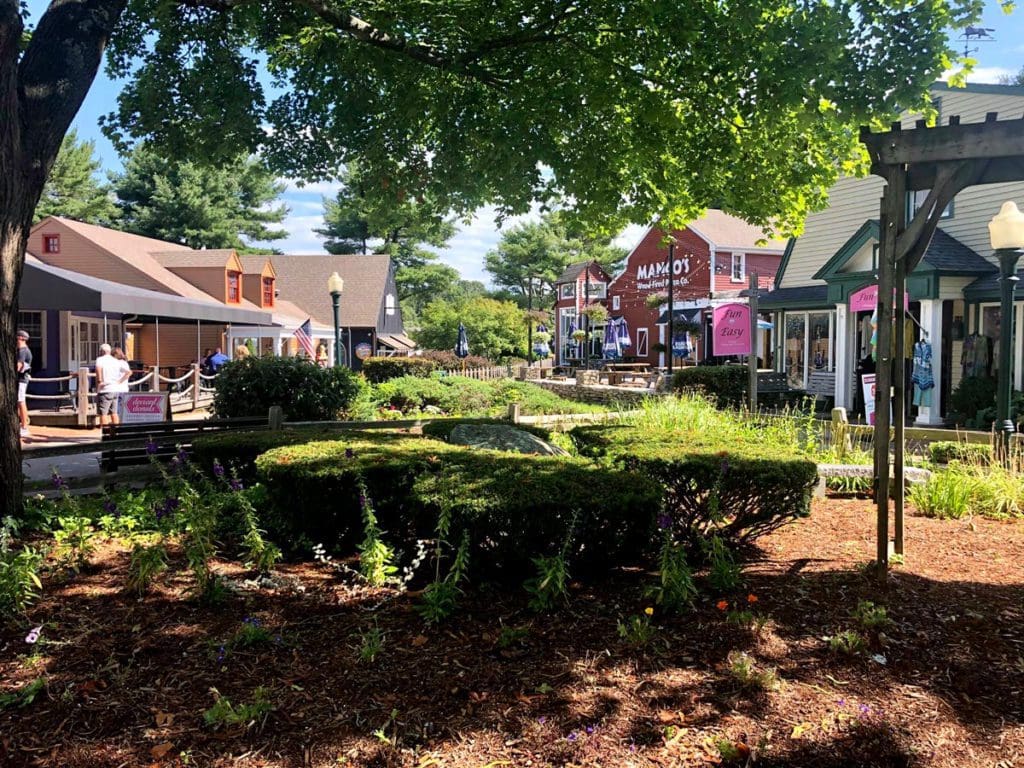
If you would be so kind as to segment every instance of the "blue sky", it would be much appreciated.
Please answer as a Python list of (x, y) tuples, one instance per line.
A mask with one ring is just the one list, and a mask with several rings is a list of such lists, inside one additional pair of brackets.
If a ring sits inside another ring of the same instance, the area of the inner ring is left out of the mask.
[[(985, 42), (975, 45), (979, 50), (973, 55), (979, 62), (970, 82), (995, 82), (1000, 76), (1016, 73), (1024, 66), (1024, 8), (1008, 16), (1001, 11), (997, 0), (987, 0), (983, 26), (994, 29), (995, 42)], [(311, 184), (301, 188), (294, 183), (289, 185), (283, 199), (291, 210), (284, 225), (291, 235), (285, 240), (273, 244), (284, 252), (297, 254), (322, 253), (321, 241), (313, 231), (322, 221), (322, 197), (332, 197), (337, 189), (336, 185), (324, 183)], [(495, 225), (493, 210), (481, 209), (469, 224), (460, 224), (458, 233), (441, 254), (442, 260), (459, 270), (464, 278), (487, 281), (487, 276), (482, 267), (484, 254), (496, 245), (502, 232)], [(98, 155), (106, 169), (116, 169), (121, 166), (117, 153), (98, 128), (98, 119), (112, 109), (120, 87), (101, 71), (74, 123), (80, 137), (95, 140)], [(631, 249), (643, 232), (643, 227), (629, 227), (618, 239), (619, 244)], [(45, 0), (30, 0), (29, 7), (35, 19), (48, 4)], [(505, 223), (505, 228), (514, 224), (513, 220)]]

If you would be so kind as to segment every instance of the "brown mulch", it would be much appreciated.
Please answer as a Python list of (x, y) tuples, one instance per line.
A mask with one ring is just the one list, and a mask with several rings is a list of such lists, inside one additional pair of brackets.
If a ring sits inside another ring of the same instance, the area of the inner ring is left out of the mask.
[[(646, 648), (635, 648), (618, 637), (616, 620), (643, 613), (645, 574), (622, 571), (596, 587), (575, 587), (569, 607), (552, 615), (534, 615), (522, 595), (507, 596), (477, 585), (456, 617), (440, 628), (428, 628), (414, 611), (415, 598), (355, 586), (351, 579), (321, 564), (281, 565), (274, 587), (257, 586), (234, 564), (218, 566), (238, 587), (220, 607), (201, 608), (187, 598), (188, 578), (178, 561), (144, 600), (123, 593), (128, 553), (112, 543), (99, 548), (85, 572), (45, 582), (45, 595), (18, 626), (0, 630), (0, 698), (41, 677), (45, 683), (33, 702), (0, 710), (0, 765), (75, 768), (102, 766), (469, 766), (695, 766), (719, 762), (718, 740), (726, 740), (740, 757), (732, 763), (771, 766), (1024, 766), (1024, 523), (907, 518), (907, 563), (895, 568), (887, 586), (878, 585), (864, 569), (874, 550), (872, 506), (867, 501), (830, 499), (817, 503), (812, 516), (763, 539), (762, 556), (748, 567), (746, 590), (733, 596), (708, 595), (689, 616), (653, 615), (657, 633)], [(886, 606), (892, 621), (858, 657), (835, 655), (824, 638), (857, 626), (850, 613), (863, 598)], [(202, 715), (222, 695), (236, 706), (251, 701), (258, 685), (267, 689), (274, 711), (252, 722), (214, 730)], [(747, 651), (760, 669), (774, 668), (782, 681), (779, 690), (744, 689), (729, 673), (725, 660), (731, 650)], [(721, 598), (770, 618), (759, 631), (728, 623), (716, 604)], [(257, 619), (271, 640), (254, 648), (229, 647), (245, 618)], [(358, 660), (359, 633), (376, 626), (384, 633), (384, 650), (372, 664)], [(37, 644), (24, 642), (34, 625), (44, 625)]]

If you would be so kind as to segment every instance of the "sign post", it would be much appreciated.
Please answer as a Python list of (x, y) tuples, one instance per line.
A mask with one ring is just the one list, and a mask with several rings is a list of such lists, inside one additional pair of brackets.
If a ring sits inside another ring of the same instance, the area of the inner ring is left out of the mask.
[(748, 305), (750, 320), (749, 326), (750, 330), (750, 352), (748, 359), (749, 379), (748, 383), (749, 391), (749, 406), (751, 413), (755, 413), (758, 407), (757, 394), (757, 385), (758, 381), (757, 370), (758, 366), (757, 355), (758, 319), (758, 276), (756, 272), (752, 272), (750, 276)]
[[(753, 351), (751, 339), (751, 312), (748, 304), (730, 303), (716, 307), (713, 312), (713, 356), (734, 356), (751, 355)], [(752, 322), (756, 323), (756, 316)]]
[(121, 424), (162, 422), (170, 420), (169, 405), (169, 397), (167, 392), (130, 392), (122, 394), (119, 405), (119, 415)]

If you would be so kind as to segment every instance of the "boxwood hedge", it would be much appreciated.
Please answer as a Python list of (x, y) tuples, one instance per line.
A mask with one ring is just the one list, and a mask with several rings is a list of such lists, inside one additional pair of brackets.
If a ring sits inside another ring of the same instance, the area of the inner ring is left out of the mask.
[(938, 441), (930, 444), (928, 448), (931, 460), (939, 464), (946, 464), (956, 461), (963, 463), (982, 465), (987, 465), (991, 463), (992, 455), (992, 446), (988, 444), (976, 444), (954, 441)]
[(575, 574), (607, 569), (610, 564), (637, 560), (655, 546), (654, 532), (662, 495), (659, 485), (633, 471), (570, 457), (544, 457), (464, 448), (421, 437), (386, 434), (363, 434), (350, 438), (279, 447), (262, 454), (256, 461), (259, 477), (268, 489), (274, 512), (266, 524), (275, 541), (321, 543), (347, 552), (360, 536), (360, 482), (365, 483), (387, 542), (408, 553), (416, 540), (433, 539), (441, 511), (452, 517), (448, 540), (457, 542), (467, 533), (471, 543), (473, 571), (495, 578), (506, 577), (518, 583), (533, 557), (556, 554), (571, 535), (570, 556)]
[(367, 380), (373, 383), (378, 383), (404, 376), (429, 377), (439, 368), (438, 363), (433, 360), (422, 357), (397, 357), (371, 357), (364, 360), (362, 364), (362, 371)]
[(665, 526), (671, 525), (691, 547), (697, 547), (714, 534), (733, 545), (743, 545), (793, 519), (809, 514), (812, 491), (817, 479), (816, 463), (806, 457), (732, 435), (728, 440), (714, 433), (684, 433), (643, 429), (633, 426), (580, 427), (571, 433), (582, 454), (604, 462), (610, 466), (639, 473), (657, 482), (664, 488)]

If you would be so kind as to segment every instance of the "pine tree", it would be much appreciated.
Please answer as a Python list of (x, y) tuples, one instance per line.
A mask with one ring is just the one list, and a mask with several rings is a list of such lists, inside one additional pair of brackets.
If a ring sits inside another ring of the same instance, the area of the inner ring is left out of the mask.
[(64, 138), (53, 168), (46, 183), (33, 220), (37, 222), (49, 216), (59, 216), (101, 226), (110, 226), (119, 216), (109, 185), (99, 180), (97, 174), (103, 164), (94, 156), (95, 141), (78, 141), (77, 131), (73, 129)]

